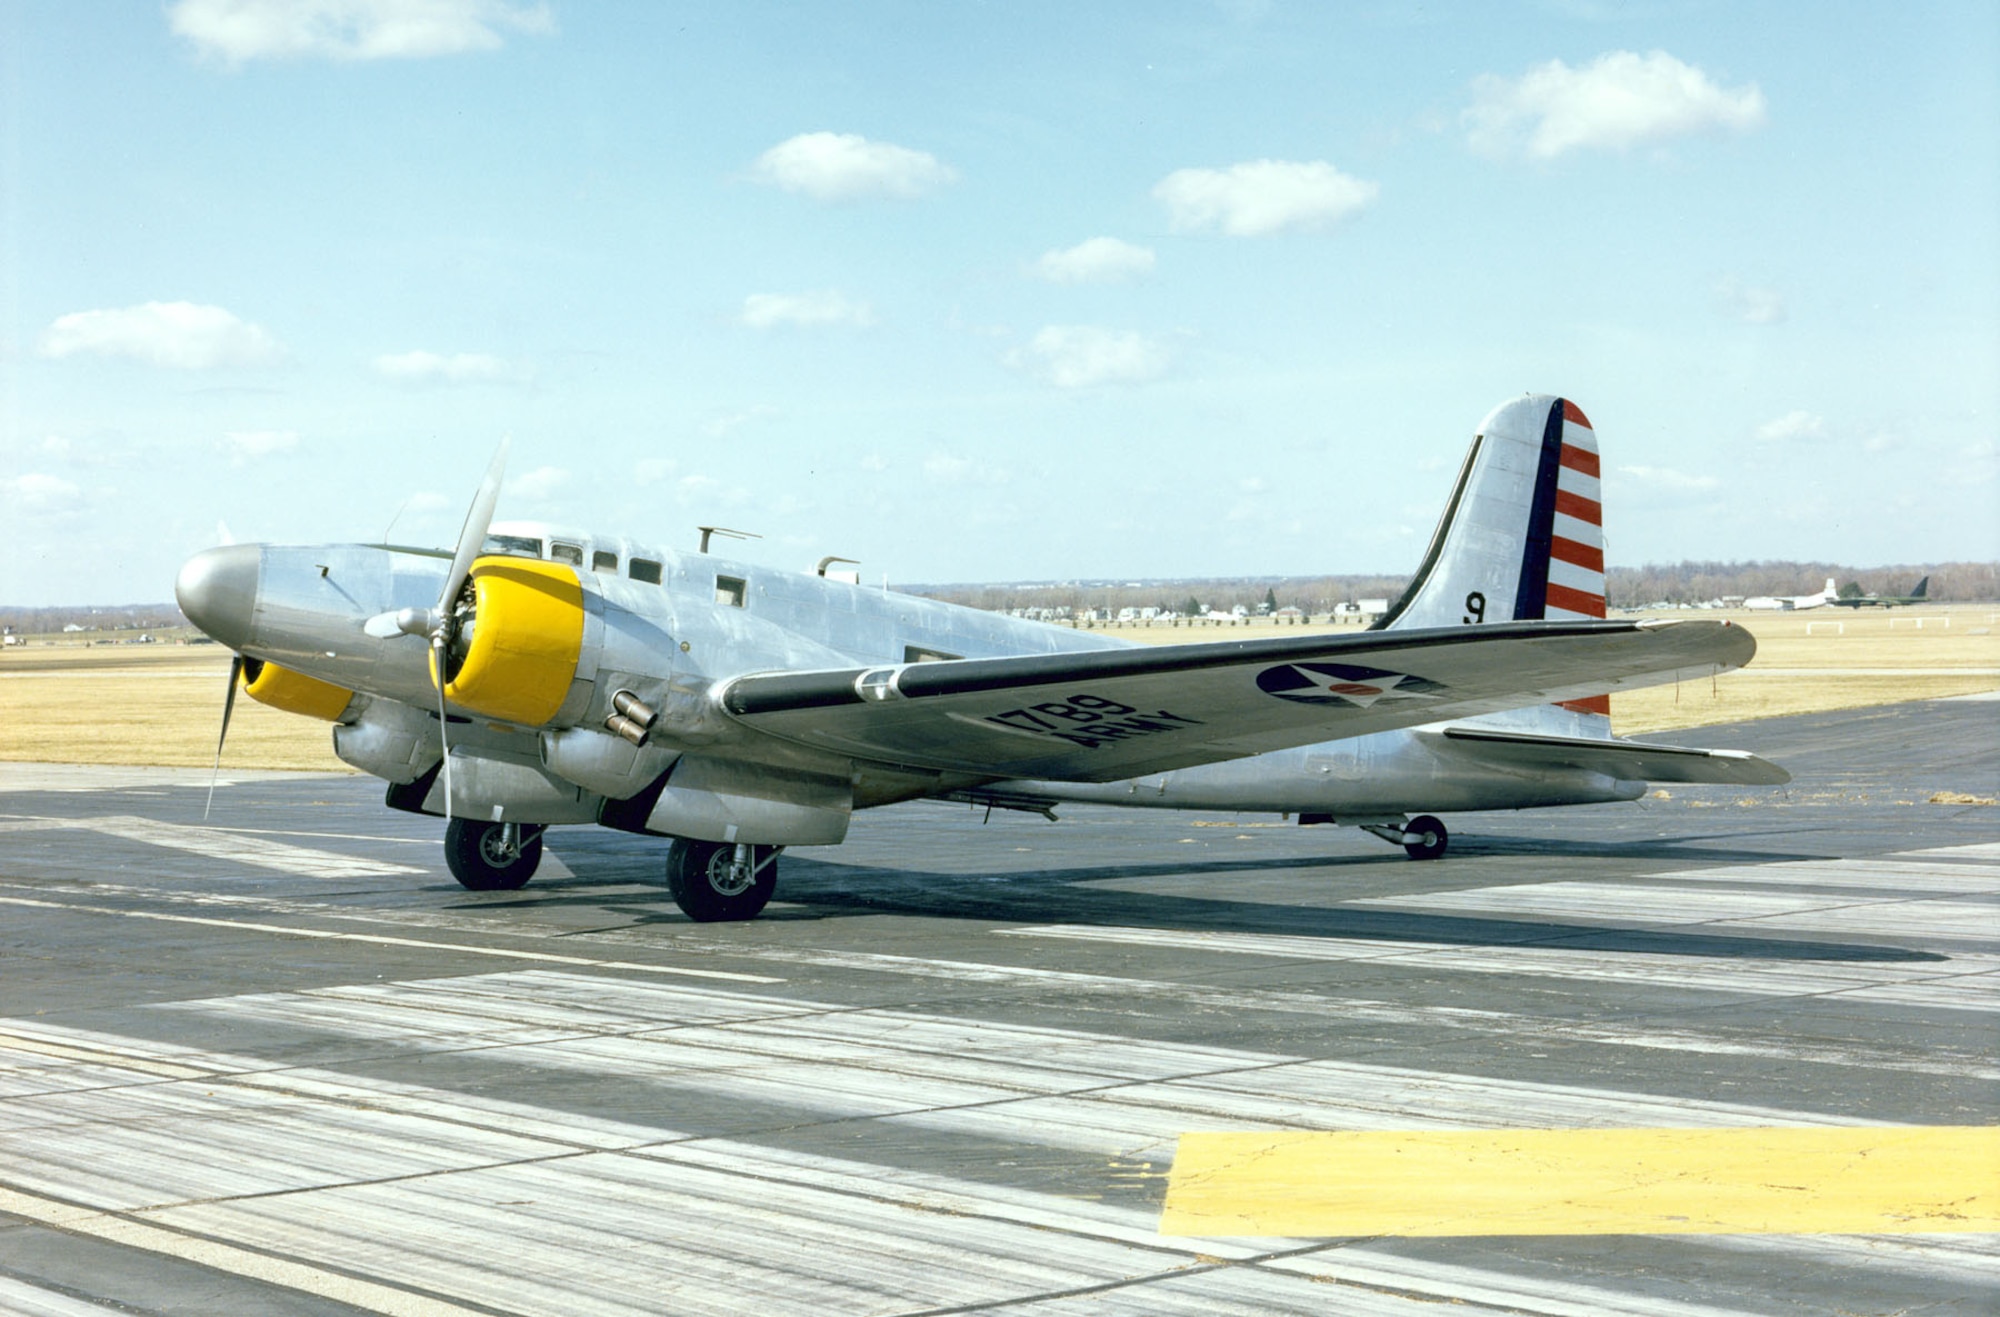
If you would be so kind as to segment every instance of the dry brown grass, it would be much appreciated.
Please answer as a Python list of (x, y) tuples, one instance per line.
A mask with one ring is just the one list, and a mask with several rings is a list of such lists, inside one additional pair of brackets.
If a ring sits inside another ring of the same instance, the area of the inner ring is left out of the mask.
[[(1678, 615), (1730, 618), (1759, 638), (1759, 655), (1748, 670), (1620, 695), (1613, 699), (1614, 725), (1621, 734), (1655, 733), (1716, 723), (2000, 690), (2000, 629), (1992, 608), (1934, 606), (1914, 609)], [(229, 662), (228, 651), (212, 646), (62, 646), (44, 643), (0, 651), (0, 761), (204, 766), (212, 762)], [(329, 726), (238, 699), (224, 762), (230, 767), (349, 771), (332, 754)], [(1239, 627), (1110, 627), (1111, 633), (1153, 643), (1359, 633), (1357, 626), (1281, 626), (1262, 621)]]
[[(151, 646), (30, 646), (0, 652), (0, 760), (63, 763), (205, 766), (213, 762), (229, 668), (229, 653), (220, 647)], [(329, 724), (286, 714), (238, 696), (223, 762), (230, 767), (351, 772), (332, 754)]]

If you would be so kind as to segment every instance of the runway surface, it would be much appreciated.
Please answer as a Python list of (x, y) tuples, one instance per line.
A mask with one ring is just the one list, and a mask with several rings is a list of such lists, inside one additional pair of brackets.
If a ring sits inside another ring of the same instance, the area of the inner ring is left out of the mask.
[[(1781, 1222), (1747, 1233), (1406, 1234), (1363, 1221), (1341, 1236), (1208, 1237), (1160, 1233), (1177, 1139), (1195, 1131), (1767, 1130), (2000, 1125), (2000, 806), (1930, 804), (1933, 793), (2000, 796), (2000, 702), (1974, 699), (1789, 719), (1662, 738), (1756, 750), (1792, 768), (1795, 784), (1775, 791), (1687, 788), (1633, 805), (1454, 817), (1451, 855), (1423, 865), (1363, 834), (1256, 819), (1068, 809), (1060, 823), (917, 804), (859, 818), (845, 847), (786, 854), (776, 903), (754, 924), (693, 926), (665, 897), (662, 843), (596, 830), (557, 830), (539, 877), (520, 893), (468, 894), (445, 873), (436, 821), (385, 811), (373, 780), (247, 774), (228, 779), (202, 822), (203, 772), (0, 767), (0, 1313), (1085, 1314), (1376, 1313), (1645, 1314), (1991, 1313), (2000, 1308), (2000, 1241), (1985, 1233), (1806, 1233)], [(1433, 1185), (1442, 1214), (1461, 1210), (1464, 1184)], [(1974, 1165), (1938, 1172), (1947, 1187), (1993, 1174)]]

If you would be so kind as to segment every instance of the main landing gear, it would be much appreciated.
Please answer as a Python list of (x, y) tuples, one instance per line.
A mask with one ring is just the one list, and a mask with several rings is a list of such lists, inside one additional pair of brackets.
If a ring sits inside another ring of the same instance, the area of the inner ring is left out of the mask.
[(454, 819), (447, 825), (444, 848), (448, 867), (461, 886), (473, 891), (516, 890), (527, 884), (539, 865), (543, 848), (543, 826)]
[(1433, 860), (1443, 856), (1448, 846), (1449, 834), (1442, 821), (1431, 815), (1420, 815), (1400, 825), (1369, 824), (1363, 826), (1365, 830), (1391, 843), (1403, 846), (1410, 859), (1417, 860)]
[(753, 918), (764, 908), (775, 890), (779, 847), (675, 839), (669, 851), (666, 868), (669, 891), (683, 912), (697, 922), (743, 921)]

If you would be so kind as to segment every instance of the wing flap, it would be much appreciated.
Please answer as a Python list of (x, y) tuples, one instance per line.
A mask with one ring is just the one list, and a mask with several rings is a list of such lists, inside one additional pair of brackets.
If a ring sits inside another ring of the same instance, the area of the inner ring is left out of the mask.
[(1788, 783), (1792, 776), (1780, 766), (1748, 752), (1656, 745), (1626, 740), (1600, 740), (1546, 736), (1463, 727), (1448, 727), (1437, 733), (1424, 732), (1419, 735), (1438, 738), (1473, 753), (1483, 763), (1532, 772), (1560, 768), (1573, 768), (1630, 781), (1768, 786)]
[(1536, 622), (1110, 650), (737, 677), (718, 691), (721, 707), (745, 726), (822, 751), (903, 768), (1001, 778), (1107, 781), (1305, 744), (1640, 686), (1740, 666), (1755, 653), (1754, 638), (1725, 622)]

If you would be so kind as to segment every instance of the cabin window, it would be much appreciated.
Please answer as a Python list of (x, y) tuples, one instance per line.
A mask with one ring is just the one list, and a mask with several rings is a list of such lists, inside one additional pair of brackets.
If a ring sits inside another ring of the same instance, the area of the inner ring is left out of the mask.
[(913, 645), (905, 645), (904, 663), (918, 663), (957, 660), (962, 658), (962, 655), (947, 652), (932, 648)]
[(628, 561), (628, 571), (631, 579), (652, 584), (660, 584), (662, 579), (662, 565), (657, 561), (635, 558)]
[(492, 552), (505, 555), (538, 558), (542, 557), (542, 541), (536, 537), (502, 534), (493, 534), (486, 538), (484, 547)]
[(550, 556), (553, 560), (581, 567), (583, 560), (583, 551), (579, 545), (556, 542), (551, 544)]
[(599, 572), (607, 572), (615, 575), (618, 570), (618, 555), (614, 552), (599, 551), (593, 552), (592, 566), (593, 570)]
[(746, 596), (746, 580), (739, 578), (717, 575), (715, 587), (715, 602), (723, 605), (741, 608), (745, 606)]

